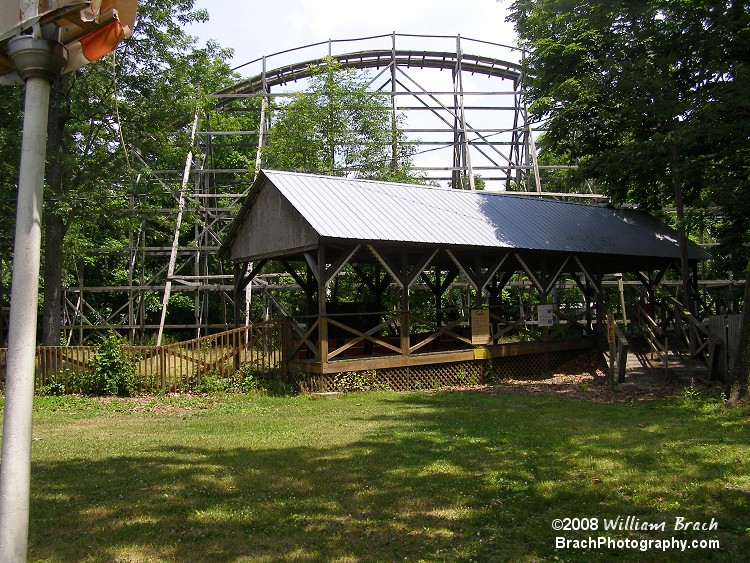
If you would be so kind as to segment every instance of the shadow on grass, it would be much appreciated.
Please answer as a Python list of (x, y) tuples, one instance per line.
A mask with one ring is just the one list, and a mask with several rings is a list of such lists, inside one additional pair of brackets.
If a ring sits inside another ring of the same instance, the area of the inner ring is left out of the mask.
[[(750, 549), (747, 532), (750, 501), (743, 466), (748, 450), (748, 427), (670, 403), (627, 405), (597, 405), (546, 397), (486, 396), (437, 393), (394, 395), (379, 399), (393, 406), (376, 415), (359, 415), (353, 400), (345, 403), (349, 420), (360, 418), (377, 424), (358, 441), (331, 447), (232, 448), (221, 450), (195, 445), (151, 450), (100, 461), (65, 461), (34, 464), (30, 559), (58, 561), (235, 561), (239, 560), (360, 561), (424, 560), (429, 561), (581, 560), (685, 560), (685, 553), (629, 550), (555, 550), (556, 535), (574, 539), (604, 535), (619, 539), (721, 539), (721, 550), (695, 552), (700, 559), (735, 561)], [(667, 522), (665, 533), (630, 531), (601, 532), (604, 518), (634, 516), (643, 522)], [(554, 518), (599, 518), (599, 531), (556, 532), (550, 527)], [(719, 530), (671, 532), (675, 517), (707, 522), (716, 517)]]

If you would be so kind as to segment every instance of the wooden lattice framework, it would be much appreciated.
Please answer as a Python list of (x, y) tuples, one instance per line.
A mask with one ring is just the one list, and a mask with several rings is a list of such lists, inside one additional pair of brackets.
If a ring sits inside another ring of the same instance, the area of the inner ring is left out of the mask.
[[(531, 358), (592, 347), (603, 330), (606, 311), (602, 302), (604, 276), (613, 272), (634, 272), (651, 296), (669, 270), (680, 271), (676, 259), (637, 257), (623, 261), (622, 257), (569, 253), (557, 254), (519, 249), (460, 248), (441, 245), (372, 241), (346, 242), (320, 239), (315, 248), (285, 252), (259, 260), (238, 260), (235, 264), (235, 308), (238, 325), (242, 320), (242, 300), (245, 288), (273, 260), (280, 262), (306, 296), (307, 314), (290, 319), (293, 332), (285, 355), (289, 371), (323, 375), (366, 370), (399, 374), (415, 370), (434, 380), (435, 370), (419, 371), (435, 365), (461, 365), (518, 356)], [(501, 292), (515, 282), (534, 294), (529, 303), (551, 305), (556, 321), (552, 326), (541, 326), (536, 306), (523, 311), (501, 305)], [(372, 308), (362, 303), (350, 303), (348, 309), (330, 298), (330, 288), (338, 275), (354, 276), (363, 287), (369, 288)], [(462, 285), (469, 299), (461, 315), (448, 318), (443, 309), (446, 293), (453, 290)], [(413, 297), (417, 291), (431, 295), (430, 319), (415, 314)], [(487, 328), (477, 322), (475, 311), (486, 312)], [(565, 286), (576, 296), (561, 300), (558, 291)], [(384, 307), (384, 293), (391, 292), (391, 309)]]
[[(194, 143), (181, 170), (157, 170), (141, 159), (139, 147), (131, 147), (137, 171), (136, 191), (130, 199), (130, 212), (137, 220), (125, 247), (92, 249), (92, 253), (112, 255), (113, 268), (127, 270), (127, 280), (115, 286), (92, 286), (83, 263), (78, 267), (77, 282), (64, 289), (64, 326), (68, 343), (83, 343), (94, 335), (113, 330), (131, 338), (142, 338), (161, 330), (191, 332), (197, 337), (224, 329), (230, 324), (235, 303), (231, 271), (225, 271), (225, 264), (215, 258), (238, 203), (246, 196), (250, 177), (256, 170), (216, 167), (213, 152), (226, 145), (247, 151), (259, 167), (260, 151), (268, 135), (274, 100), (293, 95), (310, 73), (330, 56), (347, 68), (373, 70), (372, 91), (391, 96), (394, 112), (430, 116), (430, 124), (412, 122), (403, 129), (407, 136), (424, 154), (445, 155), (417, 164), (428, 179), (470, 189), (477, 174), (491, 186), (536, 193), (549, 197), (602, 199), (598, 193), (549, 193), (544, 191), (545, 174), (568, 165), (539, 165), (534, 140), (534, 124), (528, 122), (523, 97), (522, 51), (514, 46), (463, 37), (393, 35), (326, 41), (260, 57), (236, 69), (250, 78), (214, 95), (227, 112), (239, 110), (232, 103), (239, 99), (258, 99), (259, 127), (255, 131), (218, 130), (215, 124), (200, 118), (194, 122)], [(193, 218), (192, 235), (186, 237), (187, 224), (183, 221), (182, 234), (170, 240), (156, 239), (149, 227), (150, 218), (142, 213), (140, 187), (151, 182), (174, 194), (175, 206), (157, 211), (179, 225), (183, 216)], [(176, 322), (163, 302), (161, 323), (147, 315), (147, 298), (172, 292), (191, 296), (194, 304), (193, 319)], [(270, 299), (269, 292), (284, 289), (257, 277), (245, 287)], [(613, 280), (604, 278), (602, 285), (634, 285), (640, 288), (639, 279)], [(0, 302), (0, 342), (3, 337), (6, 308)], [(528, 276), (508, 282), (537, 286)], [(731, 310), (731, 298), (726, 306), (717, 305), (716, 309)], [(739, 283), (732, 280), (720, 282), (723, 286)], [(703, 288), (715, 282), (702, 280)], [(663, 268), (657, 268), (651, 275), (656, 277)], [(417, 283), (431, 283), (419, 277)]]
[[(247, 195), (248, 181), (261, 164), (260, 152), (268, 136), (275, 101), (297, 94), (313, 71), (331, 57), (345, 67), (371, 72), (371, 92), (391, 97), (393, 113), (410, 115), (409, 123), (402, 128), (410, 143), (430, 158), (415, 163), (427, 179), (466, 189), (473, 188), (476, 174), (492, 186), (541, 192), (545, 171), (569, 166), (539, 166), (522, 96), (522, 49), (500, 43), (457, 36), (407, 35), (392, 33), (372, 37), (329, 40), (259, 57), (234, 69), (248, 78), (213, 95), (226, 113), (249, 112), (256, 115), (260, 127), (252, 130), (226, 130), (197, 114), (193, 130), (193, 143), (182, 169), (158, 170), (142, 159), (139, 147), (132, 147), (137, 184), (128, 210), (141, 224), (132, 230), (127, 247), (90, 249), (127, 272), (127, 280), (116, 285), (94, 286), (83, 263), (77, 267), (77, 282), (64, 288), (64, 326), (68, 343), (83, 342), (96, 335), (113, 330), (136, 340), (164, 330), (197, 337), (225, 329), (231, 322), (233, 303), (231, 275), (215, 257), (237, 204)], [(174, 239), (156, 238), (149, 227), (151, 216), (140, 209), (144, 184), (152, 184), (174, 194), (174, 207), (157, 210), (176, 224)], [(246, 152), (256, 164), (256, 169), (230, 169), (216, 165), (214, 153), (227, 145)], [(193, 319), (177, 321), (167, 307), (168, 294), (191, 295), (194, 304)], [(162, 302), (162, 321), (148, 313), (147, 301), (157, 294)], [(270, 286), (255, 279), (252, 285), (259, 294)], [(572, 197), (602, 198), (597, 193), (567, 194)], [(257, 105), (237, 106), (239, 99), (260, 101)], [(193, 218), (191, 237), (186, 235), (188, 226), (183, 217)], [(0, 318), (0, 341), (3, 326)]]

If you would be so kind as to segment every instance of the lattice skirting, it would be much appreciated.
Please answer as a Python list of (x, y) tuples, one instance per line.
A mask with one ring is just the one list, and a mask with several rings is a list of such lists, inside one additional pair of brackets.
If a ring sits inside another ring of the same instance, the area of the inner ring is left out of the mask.
[(298, 373), (289, 375), (289, 383), (297, 387), (303, 392), (326, 392), (377, 389), (407, 390), (434, 389), (450, 386), (485, 384), (492, 384), (508, 378), (546, 376), (559, 367), (584, 355), (591, 354), (587, 349), (562, 351), (494, 358), (487, 360), (477, 360), (409, 367), (392, 368), (368, 371), (318, 375)]

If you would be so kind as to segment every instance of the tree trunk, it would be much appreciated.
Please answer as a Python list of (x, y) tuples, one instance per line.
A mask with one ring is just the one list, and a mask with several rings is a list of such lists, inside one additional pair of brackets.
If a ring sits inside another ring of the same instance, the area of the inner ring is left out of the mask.
[(47, 161), (46, 175), (49, 195), (54, 199), (45, 212), (44, 237), (44, 263), (43, 270), (44, 288), (43, 293), (44, 297), (42, 315), (42, 346), (60, 346), (61, 335), (63, 259), (63, 245), (67, 226), (63, 217), (58, 214), (56, 202), (64, 192), (61, 157), (63, 152), (64, 129), (70, 114), (68, 101), (69, 79), (68, 75), (63, 75), (53, 82), (50, 100), (47, 147)]
[(44, 228), (45, 235), (44, 244), (44, 265), (43, 269), (44, 289), (44, 297), (42, 315), (42, 346), (59, 346), (61, 342), (62, 295), (63, 245), (66, 228), (63, 220), (53, 212), (46, 213)]
[(750, 267), (746, 273), (745, 283), (742, 324), (738, 349), (738, 355), (736, 359), (734, 368), (730, 376), (728, 384), (728, 402), (732, 404), (741, 403), (750, 403), (750, 312), (749, 308), (750, 302)]
[[(688, 311), (694, 315), (698, 312), (695, 307), (690, 282), (690, 272), (685, 221), (683, 193), (683, 185), (680, 166), (679, 156), (675, 145), (671, 144), (669, 148), (670, 158), (672, 169), (672, 175), (674, 191), (679, 251), (680, 255), (680, 272), (682, 280), (683, 295), (683, 304)], [(691, 342), (691, 352), (693, 347)]]

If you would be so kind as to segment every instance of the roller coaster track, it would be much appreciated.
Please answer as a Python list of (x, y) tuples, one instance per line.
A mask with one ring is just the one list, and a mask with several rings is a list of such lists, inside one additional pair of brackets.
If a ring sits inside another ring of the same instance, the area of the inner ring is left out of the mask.
[(521, 65), (485, 56), (452, 52), (403, 50), (389, 50), (383, 49), (344, 53), (283, 66), (257, 75), (216, 93), (217, 97), (235, 94), (250, 94), (266, 92), (268, 88), (308, 78), (324, 67), (328, 59), (333, 59), (341, 64), (344, 69), (379, 69), (393, 65), (406, 68), (426, 68), (455, 71), (459, 69), (470, 74), (477, 74), (511, 80), (516, 88), (522, 76)]

